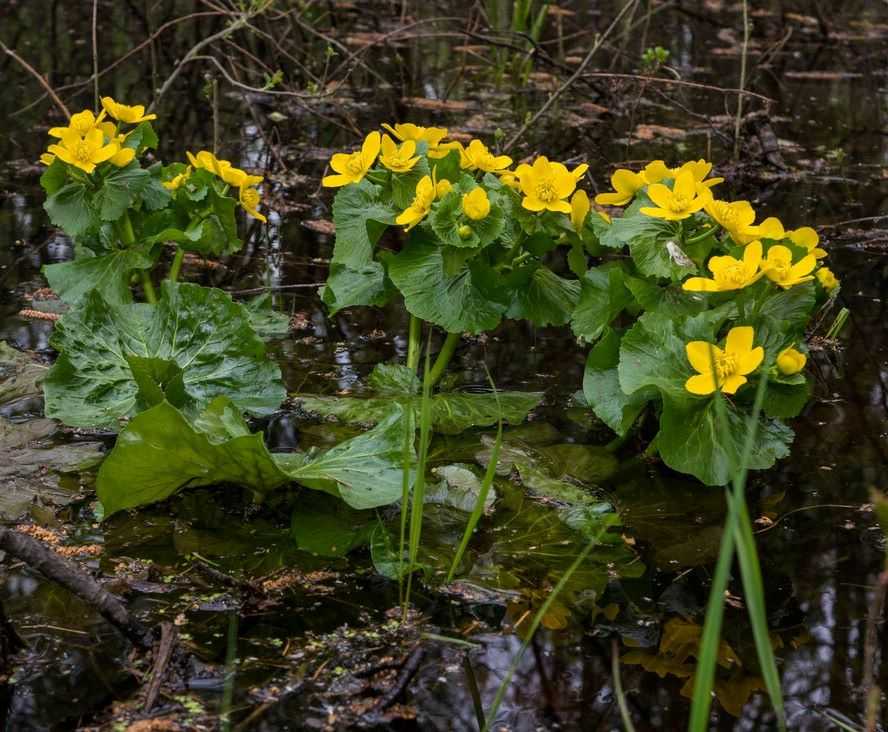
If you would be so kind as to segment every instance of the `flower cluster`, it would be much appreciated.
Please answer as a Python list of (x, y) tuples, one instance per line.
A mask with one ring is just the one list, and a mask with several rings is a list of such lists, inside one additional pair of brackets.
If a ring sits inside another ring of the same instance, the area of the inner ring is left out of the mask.
[(224, 183), (238, 190), (238, 201), (246, 213), (253, 218), (265, 223), (268, 219), (257, 210), (261, 200), (257, 186), (264, 180), (262, 176), (251, 175), (244, 171), (232, 165), (230, 161), (218, 158), (211, 152), (205, 150), (199, 152), (195, 155), (190, 152), (185, 152), (190, 164), (183, 172), (177, 174), (172, 178), (164, 182), (164, 187), (171, 191), (178, 190), (183, 184), (187, 182), (193, 170), (205, 170), (221, 179)]
[[(723, 178), (709, 178), (712, 164), (703, 160), (688, 162), (677, 168), (670, 168), (660, 160), (648, 164), (640, 173), (620, 168), (610, 177), (613, 191), (596, 195), (596, 203), (613, 206), (624, 206), (635, 200), (642, 204), (636, 208), (641, 215), (678, 224), (677, 232), (682, 246), (691, 243), (682, 236), (686, 222), (703, 227), (703, 232), (691, 238), (696, 243), (711, 235), (710, 250), (721, 250), (726, 253), (713, 253), (705, 263), (712, 277), (690, 276), (680, 284), (685, 292), (706, 293), (737, 292), (763, 281), (785, 290), (816, 280), (827, 294), (839, 287), (837, 277), (821, 262), (828, 254), (820, 246), (817, 231), (807, 226), (787, 231), (778, 218), (772, 216), (756, 223), (757, 214), (748, 200), (728, 201), (715, 198), (712, 190)], [(746, 376), (761, 366), (763, 355), (761, 348), (753, 348), (754, 330), (749, 327), (735, 327), (728, 333), (724, 349), (714, 344), (698, 341), (687, 343), (688, 361), (698, 374), (687, 379), (686, 389), (693, 394), (706, 395), (718, 390), (732, 394), (747, 381)], [(807, 359), (804, 354), (789, 346), (776, 357), (776, 369), (788, 377), (801, 371)]]

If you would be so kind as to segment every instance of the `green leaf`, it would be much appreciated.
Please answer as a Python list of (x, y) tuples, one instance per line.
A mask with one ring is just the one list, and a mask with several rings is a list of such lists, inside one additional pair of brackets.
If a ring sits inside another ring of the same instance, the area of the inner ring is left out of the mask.
[(660, 314), (675, 318), (681, 318), (701, 312), (706, 306), (706, 302), (700, 295), (692, 294), (672, 285), (662, 287), (654, 281), (632, 276), (624, 275), (624, 284), (642, 308), (649, 311), (655, 310)]
[(621, 311), (632, 302), (632, 296), (624, 284), (624, 271), (619, 264), (614, 263), (588, 269), (583, 278), (579, 300), (571, 318), (571, 327), (576, 336), (590, 342), (594, 342)]
[(270, 292), (265, 292), (242, 304), (247, 313), (251, 327), (260, 337), (266, 340), (285, 337), (289, 333), (290, 327), (290, 320), (287, 314), (273, 310), (273, 300)]
[(150, 173), (140, 167), (138, 161), (133, 161), (125, 167), (116, 169), (106, 176), (101, 187), (94, 197), (94, 205), (103, 221), (116, 221), (123, 215), (149, 183), (151, 178)]
[(105, 302), (98, 292), (89, 292), (80, 305), (59, 319), (50, 343), (61, 354), (44, 381), (47, 414), (73, 426), (113, 426), (118, 418), (133, 414), (139, 388), (127, 357), (154, 358), (174, 362), (183, 372), (184, 391), (197, 410), (219, 395), (227, 395), (238, 407), (256, 414), (270, 414), (285, 397), (279, 367), (266, 357), (264, 344), (252, 329), (244, 309), (222, 291), (185, 283), (164, 282), (158, 305), (136, 304), (113, 306)]
[(415, 233), (403, 250), (389, 262), (389, 275), (404, 297), (406, 307), (412, 315), (435, 324), (450, 332), (463, 332), (478, 333), (491, 330), (497, 326), (506, 310), (501, 288), (497, 288), (497, 274), (488, 266), (477, 259), (465, 264), (460, 271), (452, 275), (446, 273), (441, 247)]
[(422, 178), (430, 174), (429, 164), (425, 157), (421, 157), (411, 170), (406, 173), (391, 173), (392, 199), (395, 207), (402, 210), (410, 206), (414, 199), (417, 185)]
[(81, 256), (72, 261), (45, 265), (42, 271), (52, 289), (65, 302), (75, 305), (93, 291), (99, 293), (106, 302), (112, 305), (118, 305), (132, 302), (132, 294), (130, 288), (130, 278), (133, 271), (149, 269), (153, 266), (154, 260), (138, 249), (115, 250), (108, 254), (93, 257)]
[(665, 233), (652, 231), (634, 238), (629, 243), (629, 248), (632, 259), (641, 274), (652, 277), (666, 278), (676, 282), (681, 281), (687, 275), (697, 272), (697, 267), (681, 248), (679, 239), (673, 235), (671, 231)]
[(363, 265), (356, 267), (335, 263), (331, 264), (329, 274), (321, 295), (324, 302), (328, 307), (331, 315), (335, 315), (341, 309), (357, 306), (381, 306), (386, 304), (394, 291), (386, 280), (384, 266), (373, 260)]
[(803, 410), (811, 395), (811, 383), (804, 378), (799, 384), (793, 385), (769, 380), (767, 386), (767, 393), (762, 406), (764, 412), (767, 416), (775, 418), (792, 418), (798, 416)]
[[(97, 229), (100, 223), (98, 215), (93, 209), (88, 190), (84, 184), (79, 182), (71, 182), (58, 189), (47, 197), (44, 207), (53, 225), (57, 226), (72, 238), (78, 237), (90, 231)], [(51, 178), (51, 184), (56, 181)]]
[(156, 149), (159, 141), (157, 136), (150, 122), (146, 121), (139, 124), (130, 132), (127, 135), (124, 146), (137, 150), (147, 148)]
[(589, 404), (597, 416), (615, 432), (621, 436), (625, 435), (647, 403), (658, 396), (657, 391), (650, 387), (643, 387), (628, 395), (621, 390), (617, 368), (619, 360), (620, 336), (614, 331), (608, 328), (590, 352), (586, 363), (583, 382), (583, 392)]
[(40, 183), (47, 195), (50, 196), (54, 194), (64, 186), (68, 178), (67, 165), (57, 158), (46, 169), (42, 174), (40, 178)]
[(359, 183), (345, 186), (336, 194), (333, 205), (333, 217), (336, 234), (332, 262), (356, 269), (360, 269), (372, 262), (374, 246), (387, 226), (394, 224), (394, 220), (398, 213), (392, 206), (381, 200), (382, 189), (366, 180)]
[(421, 390), (421, 381), (413, 370), (403, 365), (382, 363), (376, 365), (367, 380), (368, 387), (379, 396), (403, 396), (407, 395), (411, 396), (418, 395)]
[(506, 316), (513, 319), (526, 319), (538, 326), (563, 325), (570, 319), (580, 297), (580, 281), (565, 279), (557, 275), (547, 267), (541, 265), (531, 268), (530, 278), (514, 287), (514, 293), (512, 302)]
[[(748, 416), (728, 403), (725, 407), (728, 425), (727, 433), (720, 428), (716, 410), (716, 398), (700, 399), (664, 395), (657, 445), (660, 455), (669, 467), (694, 476), (708, 485), (725, 485), (733, 478), (733, 471), (740, 464), (748, 428)], [(794, 435), (791, 429), (777, 420), (760, 419), (755, 442), (747, 465), (749, 469), (768, 469), (778, 460), (787, 456)]]
[[(192, 426), (182, 413), (165, 401), (137, 415), (118, 436), (117, 444), (103, 463), (98, 474), (96, 490), (108, 516), (123, 509), (136, 507), (167, 499), (185, 485), (193, 487), (224, 483), (235, 483), (263, 493), (289, 481), (289, 477), (279, 468), (265, 447), (261, 433), (214, 439)], [(220, 396), (209, 409), (223, 411), (227, 406), (225, 398)]]
[(673, 321), (656, 313), (645, 313), (622, 338), (618, 370), (620, 386), (625, 394), (630, 395), (646, 387), (655, 387), (663, 393), (681, 397), (687, 395), (684, 384), (693, 371), (686, 358), (685, 341), (677, 336)]
[(182, 409), (191, 401), (185, 391), (182, 369), (173, 361), (156, 358), (145, 358), (133, 355), (125, 355), (126, 359), (138, 388), (137, 395), (137, 408), (141, 411), (149, 408), (166, 400), (178, 408)]
[(599, 238), (599, 243), (606, 247), (620, 249), (638, 239), (663, 239), (672, 236), (673, 230), (671, 226), (663, 220), (647, 216), (637, 212), (637, 208), (634, 204), (626, 210), (624, 216), (613, 219), (610, 225), (604, 228)]
[(41, 393), (42, 389), (40, 385), (48, 370), (46, 366), (37, 362), (30, 356), (12, 347), (6, 341), (0, 341), (0, 406), (24, 397), (35, 396)]
[[(462, 196), (478, 186), (472, 181), (465, 185), (461, 185), (451, 190), (435, 207), (430, 218), (432, 229), (445, 245), (460, 248), (483, 248), (490, 244), (502, 233), (504, 226), (504, 213), (498, 202), (498, 197), (490, 197), (490, 213), (483, 219), (476, 221), (469, 218), (462, 212)], [(461, 227), (467, 227), (470, 232), (469, 236), (464, 237), (459, 234)]]

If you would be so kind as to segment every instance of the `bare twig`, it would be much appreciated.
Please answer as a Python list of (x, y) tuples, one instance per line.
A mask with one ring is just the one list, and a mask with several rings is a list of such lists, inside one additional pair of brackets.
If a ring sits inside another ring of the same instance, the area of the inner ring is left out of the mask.
[(43, 75), (42, 75), (13, 50), (9, 48), (0, 40), (0, 49), (11, 57), (36, 78), (47, 93), (68, 119), (71, 115), (68, 109), (49, 84)]
[(637, 5), (639, 0), (629, 0), (600, 37), (598, 37), (592, 47), (576, 70), (549, 98), (544, 104), (511, 138), (502, 148), (505, 153), (546, 113), (563, 93), (582, 76), (584, 71), (606, 39), (626, 14)]
[(164, 621), (161, 625), (161, 635), (156, 652), (149, 685), (146, 694), (143, 710), (148, 713), (153, 708), (159, 694), (164, 676), (175, 647), (177, 636), (176, 630), (172, 623)]
[(771, 98), (758, 93), (739, 88), (722, 87), (708, 84), (664, 77), (655, 77), (643, 75), (606, 72), (590, 72), (583, 75), (587, 78), (602, 78), (623, 79), (642, 82), (649, 82), (681, 86), (719, 92), (725, 94), (735, 94), (742, 96), (755, 98), (770, 104), (776, 102)]

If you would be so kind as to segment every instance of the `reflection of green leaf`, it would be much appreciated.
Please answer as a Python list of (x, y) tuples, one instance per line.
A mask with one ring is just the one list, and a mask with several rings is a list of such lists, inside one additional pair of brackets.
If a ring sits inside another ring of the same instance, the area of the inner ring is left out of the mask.
[[(306, 411), (324, 416), (333, 416), (345, 422), (357, 424), (374, 424), (387, 415), (394, 400), (406, 408), (412, 408), (418, 418), (420, 406), (417, 377), (411, 370), (403, 366), (391, 364), (381, 364), (376, 367), (367, 381), (375, 395), (368, 398), (319, 396), (304, 394), (295, 395)], [(501, 408), (505, 424), (519, 424), (541, 400), (542, 394), (537, 392), (499, 392), (499, 401), (493, 393), (440, 392), (431, 396), (431, 411), (432, 425), (436, 431), (446, 434), (457, 434), (472, 427), (490, 426), (498, 421)]]
[(182, 488), (233, 482), (262, 494), (292, 480), (339, 497), (354, 508), (363, 509), (389, 504), (400, 498), (402, 485), (402, 413), (396, 408), (389, 418), (372, 430), (323, 452), (281, 454), (269, 454), (261, 433), (251, 434), (235, 406), (226, 397), (217, 397), (192, 425), (178, 409), (165, 401), (135, 416), (120, 434), (116, 445), (100, 468), (97, 484), (97, 491), (108, 515), (120, 510), (164, 500)]
[(97, 291), (107, 303), (114, 305), (132, 302), (132, 295), (129, 283), (132, 271), (149, 269), (154, 264), (153, 259), (138, 249), (123, 249), (99, 256), (89, 257), (79, 257), (72, 261), (45, 265), (42, 270), (52, 289), (67, 303), (76, 304), (86, 295), (93, 291)]
[(336, 194), (333, 205), (333, 219), (336, 233), (332, 263), (345, 265), (357, 269), (364, 267), (373, 260), (373, 248), (387, 225), (393, 225), (397, 212), (388, 204), (381, 200), (382, 189), (365, 179), (358, 183), (343, 187)]
[(222, 291), (190, 284), (177, 284), (165, 281), (162, 288), (163, 295), (157, 305), (135, 304), (112, 307), (96, 292), (87, 295), (82, 304), (58, 321), (50, 343), (61, 353), (44, 382), (47, 414), (74, 426), (113, 425), (118, 418), (132, 413), (138, 389), (127, 355), (174, 362), (182, 371), (185, 392), (198, 409), (220, 394), (227, 395), (242, 409), (258, 414), (267, 414), (274, 410), (285, 397), (278, 366), (266, 357), (264, 345), (252, 330), (243, 308)]
[(31, 357), (11, 347), (4, 341), (0, 341), (0, 405), (25, 397), (41, 393), (40, 383), (48, 371), (47, 367), (34, 361)]
[(290, 532), (299, 549), (325, 557), (343, 557), (355, 549), (367, 544), (376, 523), (376, 515), (371, 511), (357, 511), (335, 498), (317, 492), (301, 498), (297, 509), (293, 512)]
[[(693, 475), (708, 485), (726, 485), (740, 464), (748, 429), (748, 417), (729, 404), (725, 405), (729, 429), (725, 433), (721, 428), (716, 412), (716, 399), (699, 399), (664, 397), (657, 446), (664, 462), (672, 468)], [(790, 428), (775, 420), (760, 419), (753, 449), (746, 464), (750, 470), (770, 468), (777, 460), (788, 456), (793, 433)]]
[[(425, 496), (425, 503), (446, 505), (469, 514), (474, 508), (478, 500), (482, 486), (481, 480), (469, 466), (460, 464), (451, 464), (432, 468), (432, 474), (441, 479), (437, 486), (427, 485)], [(491, 487), (488, 492), (485, 501), (484, 510), (489, 510), (493, 505), (496, 499), (496, 491)]]
[(411, 314), (442, 327), (449, 332), (465, 332), (478, 333), (493, 329), (497, 326), (506, 310), (506, 306), (501, 300), (504, 294), (498, 291), (496, 273), (478, 258), (466, 263), (454, 274), (446, 272), (441, 248), (433, 241), (422, 239), (420, 234), (414, 234), (402, 251), (389, 262), (389, 275), (404, 297), (405, 305)]
[(259, 336), (265, 339), (283, 338), (289, 333), (289, 318), (285, 313), (274, 311), (271, 293), (267, 292), (259, 295), (243, 304), (249, 317), (251, 327)]
[(533, 268), (529, 280), (515, 286), (513, 299), (506, 316), (513, 319), (526, 319), (538, 326), (563, 325), (569, 320), (580, 296), (580, 285), (578, 281), (566, 279), (558, 276), (547, 267), (540, 265)]

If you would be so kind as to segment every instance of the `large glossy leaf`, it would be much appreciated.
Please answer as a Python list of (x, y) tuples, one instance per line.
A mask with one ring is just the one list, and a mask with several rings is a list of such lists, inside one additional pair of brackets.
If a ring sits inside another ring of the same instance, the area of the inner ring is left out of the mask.
[(108, 515), (125, 508), (133, 508), (166, 499), (182, 488), (218, 484), (238, 484), (261, 494), (294, 480), (309, 487), (336, 495), (355, 509), (372, 508), (394, 502), (401, 497), (404, 422), (402, 412), (395, 407), (388, 418), (372, 430), (349, 440), (327, 451), (273, 455), (265, 448), (262, 433), (250, 433), (236, 406), (224, 397), (218, 397), (193, 423), (166, 400), (136, 416), (119, 435), (117, 444), (99, 470), (97, 491)]
[(95, 291), (99, 293), (107, 304), (116, 305), (133, 302), (130, 287), (130, 276), (136, 270), (144, 270), (153, 267), (154, 260), (142, 250), (134, 249), (116, 250), (107, 254), (91, 257), (83, 256), (71, 261), (43, 266), (42, 271), (50, 286), (63, 301), (73, 304), (79, 303), (87, 293)]
[[(47, 196), (44, 207), (52, 223), (63, 230), (68, 235), (75, 238), (98, 228), (100, 224), (99, 216), (92, 206), (88, 190), (82, 182), (71, 182), (57, 188)], [(46, 185), (53, 188), (59, 182), (55, 174), (50, 176)], [(50, 175), (48, 170), (44, 177)]]
[(373, 261), (373, 248), (386, 227), (394, 224), (394, 220), (398, 213), (391, 205), (381, 200), (382, 189), (365, 179), (359, 183), (345, 186), (337, 192), (333, 205), (333, 217), (336, 233), (332, 263), (349, 266), (354, 269), (360, 269)]
[(529, 278), (514, 288), (514, 296), (506, 316), (513, 319), (526, 319), (538, 326), (563, 325), (570, 319), (580, 297), (580, 281), (562, 278), (541, 264), (533, 268)]
[(257, 414), (267, 414), (275, 410), (285, 396), (278, 366), (267, 358), (262, 340), (253, 332), (244, 309), (222, 291), (189, 284), (177, 284), (166, 281), (158, 305), (138, 304), (111, 306), (95, 291), (86, 296), (80, 306), (65, 315), (57, 324), (51, 342), (61, 354), (44, 381), (47, 414), (73, 426), (109, 425), (133, 413), (139, 388), (128, 357), (173, 362), (180, 370), (189, 413), (198, 411), (218, 395), (227, 395), (241, 409)]
[[(724, 431), (717, 416), (715, 399), (698, 399), (664, 396), (657, 446), (663, 461), (673, 469), (693, 475), (708, 485), (723, 485), (728, 483), (741, 463), (741, 457), (748, 430), (749, 416), (729, 405), (725, 405), (728, 429)], [(767, 469), (778, 460), (787, 456), (794, 435), (791, 429), (779, 421), (762, 418), (758, 423), (756, 439), (747, 464), (748, 469)]]
[(621, 311), (632, 302), (632, 296), (624, 284), (624, 271), (619, 264), (612, 263), (589, 269), (583, 277), (579, 300), (571, 318), (571, 326), (575, 335), (589, 342), (594, 342)]
[(383, 265), (376, 261), (371, 261), (357, 267), (333, 263), (325, 285), (321, 292), (321, 297), (332, 315), (344, 308), (358, 306), (383, 306), (395, 291), (387, 281)]
[(491, 268), (478, 258), (465, 263), (452, 274), (446, 265), (442, 249), (438, 244), (423, 238), (421, 234), (414, 234), (404, 249), (389, 262), (389, 274), (393, 282), (403, 295), (407, 309), (412, 315), (433, 323), (450, 332), (462, 332), (479, 333), (493, 329), (498, 325), (507, 308), (502, 290), (498, 285), (498, 276)]

